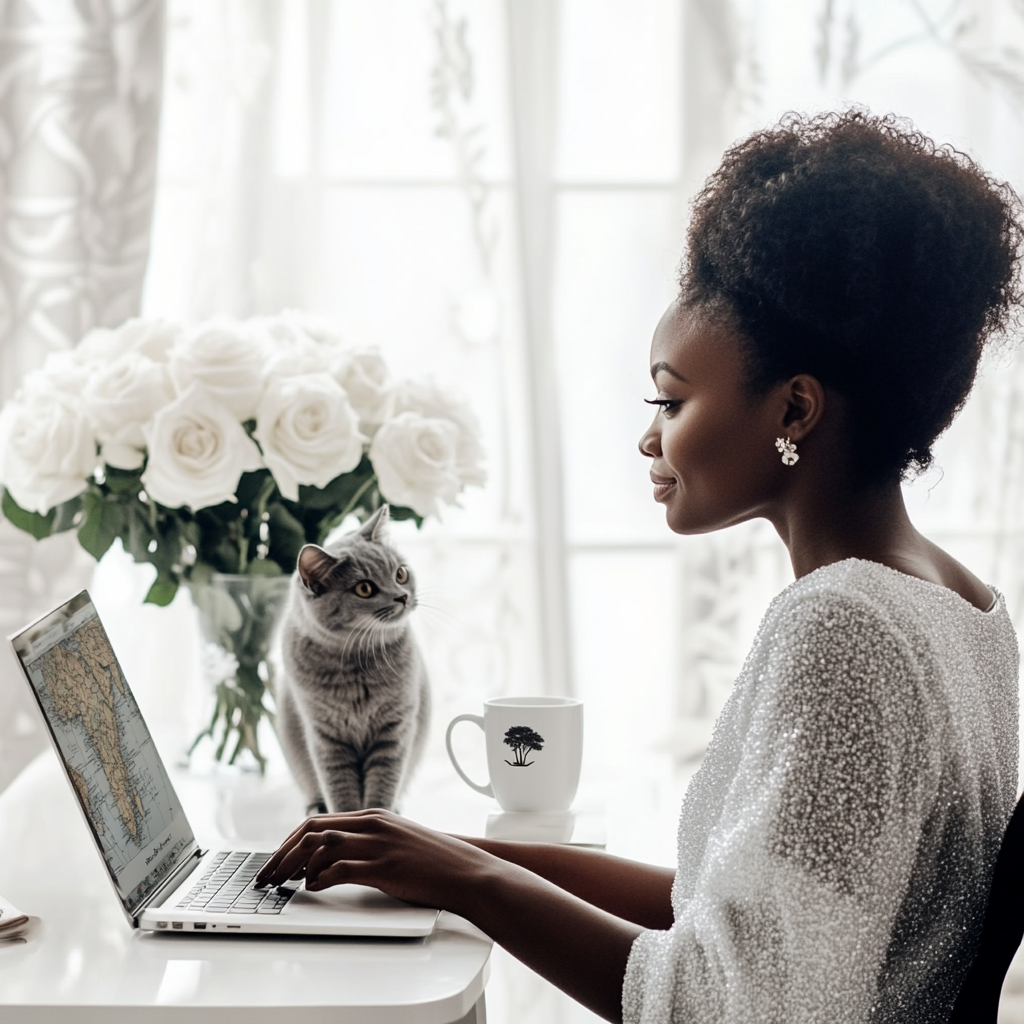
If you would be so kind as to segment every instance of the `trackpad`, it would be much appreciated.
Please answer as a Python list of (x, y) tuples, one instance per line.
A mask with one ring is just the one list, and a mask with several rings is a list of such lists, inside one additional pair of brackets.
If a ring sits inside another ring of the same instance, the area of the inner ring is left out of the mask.
[(322, 891), (310, 893), (300, 888), (282, 910), (282, 916), (293, 917), (297, 915), (318, 921), (325, 921), (330, 918), (350, 925), (361, 924), (360, 934), (401, 935), (428, 935), (432, 930), (438, 914), (437, 909), (416, 907), (387, 895), (378, 889), (354, 884), (343, 884)]
[(285, 907), (285, 912), (308, 908), (314, 911), (364, 910), (415, 909), (408, 904), (389, 896), (375, 888), (354, 884), (343, 884), (317, 892), (307, 892), (304, 888), (298, 890)]

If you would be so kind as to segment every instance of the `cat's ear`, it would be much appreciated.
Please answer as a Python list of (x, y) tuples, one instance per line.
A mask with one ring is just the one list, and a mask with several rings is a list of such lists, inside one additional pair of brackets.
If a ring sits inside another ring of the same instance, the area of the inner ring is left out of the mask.
[(330, 578), (342, 560), (332, 555), (319, 546), (312, 544), (307, 544), (300, 550), (297, 562), (297, 570), (304, 585), (308, 592), (317, 598), (329, 588)]
[(380, 543), (384, 543), (387, 539), (387, 531), (390, 520), (390, 508), (386, 502), (364, 523), (358, 532), (360, 536), (368, 540)]

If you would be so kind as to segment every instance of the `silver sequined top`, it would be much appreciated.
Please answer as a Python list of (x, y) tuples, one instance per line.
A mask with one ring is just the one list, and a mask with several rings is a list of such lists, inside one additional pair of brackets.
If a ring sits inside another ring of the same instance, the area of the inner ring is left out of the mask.
[(872, 562), (851, 559), (817, 570), (786, 588), (769, 607), (701, 767), (684, 797), (679, 829), (677, 872), (672, 895), (675, 923), (669, 931), (644, 931), (632, 946), (622, 990), (625, 1022), (839, 1024), (929, 1024), (946, 1019), (977, 942), (997, 847), (1014, 805), (1018, 756), (1017, 643), (1002, 597), (988, 612), (979, 611), (952, 591)]

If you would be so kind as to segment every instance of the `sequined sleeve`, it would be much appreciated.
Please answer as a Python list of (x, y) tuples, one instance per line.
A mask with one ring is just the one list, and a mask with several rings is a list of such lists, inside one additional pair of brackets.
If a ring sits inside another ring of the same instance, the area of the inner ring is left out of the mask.
[[(818, 592), (772, 606), (705, 761), (730, 766), (700, 852), (691, 866), (687, 899), (676, 901), (676, 920), (671, 930), (642, 932), (631, 950), (623, 991), (623, 1015), (626, 1022), (738, 1022), (861, 1021), (869, 1019), (893, 924), (908, 884), (925, 815), (936, 790), (938, 769), (926, 739), (943, 726), (922, 688), (927, 672), (920, 653), (885, 614), (857, 595)], [(687, 808), (685, 802), (680, 844), (686, 842)]]

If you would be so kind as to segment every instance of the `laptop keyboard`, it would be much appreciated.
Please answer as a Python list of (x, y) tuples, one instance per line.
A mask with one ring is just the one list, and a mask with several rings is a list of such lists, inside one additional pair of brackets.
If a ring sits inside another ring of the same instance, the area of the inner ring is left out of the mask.
[(260, 869), (273, 854), (239, 851), (222, 851), (215, 856), (196, 885), (177, 905), (177, 909), (204, 910), (215, 913), (244, 914), (280, 914), (283, 909), (296, 890), (282, 886), (268, 889), (254, 889), (251, 883)]

